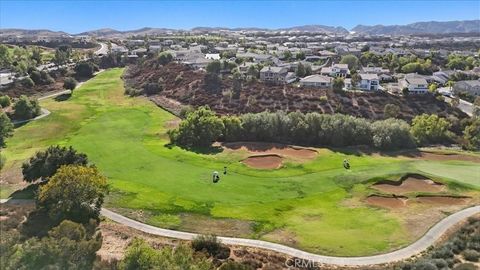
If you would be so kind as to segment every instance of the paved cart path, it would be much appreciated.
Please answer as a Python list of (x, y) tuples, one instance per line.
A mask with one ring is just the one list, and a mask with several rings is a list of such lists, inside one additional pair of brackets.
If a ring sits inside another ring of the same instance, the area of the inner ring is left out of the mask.
[[(462, 210), (446, 217), (430, 228), (426, 234), (415, 242), (406, 247), (389, 253), (371, 256), (359, 257), (343, 257), (325, 256), (307, 252), (283, 245), (260, 240), (238, 238), (226, 237), (218, 237), (223, 243), (227, 244), (244, 246), (260, 248), (286, 254), (292, 256), (307, 260), (311, 260), (316, 262), (334, 265), (357, 266), (390, 263), (406, 259), (415, 255), (425, 250), (432, 245), (444, 235), (447, 230), (469, 217), (480, 213), (480, 206), (474, 206)], [(166, 229), (159, 228), (136, 221), (116, 213), (110, 210), (104, 208), (100, 211), (102, 215), (114, 221), (132, 228), (151, 234), (180, 239), (189, 240), (197, 236), (197, 234)]]

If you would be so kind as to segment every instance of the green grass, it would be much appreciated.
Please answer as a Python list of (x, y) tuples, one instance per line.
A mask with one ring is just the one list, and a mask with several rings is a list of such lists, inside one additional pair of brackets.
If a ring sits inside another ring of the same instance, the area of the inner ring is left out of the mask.
[[(318, 159), (302, 164), (287, 163), (285, 167), (272, 171), (250, 169), (239, 162), (237, 156), (225, 153), (213, 154), (200, 154), (186, 151), (176, 147), (168, 148), (165, 123), (175, 117), (143, 98), (130, 98), (123, 95), (122, 69), (113, 69), (102, 73), (76, 90), (68, 101), (45, 100), (40, 104), (53, 112), (48, 117), (32, 122), (17, 129), (14, 136), (8, 140), (5, 155), (7, 159), (6, 169), (14, 170), (34, 152), (53, 144), (71, 145), (88, 156), (109, 179), (112, 191), (107, 202), (108, 207), (132, 209), (141, 209), (150, 214), (146, 221), (155, 225), (201, 232), (203, 228), (192, 228), (196, 216), (205, 224), (210, 224), (213, 230), (217, 226), (230, 226), (234, 220), (241, 230), (237, 234), (279, 242), (284, 242), (278, 232), (285, 231), (297, 241), (293, 245), (303, 249), (326, 254), (349, 256), (375, 254), (403, 246), (413, 240), (404, 227), (402, 218), (387, 211), (363, 205), (348, 206), (345, 202), (353, 198), (361, 198), (370, 192), (366, 186), (372, 178), (397, 177), (406, 172), (424, 172), (446, 181), (454, 182), (464, 188), (480, 187), (468, 170), (478, 170), (478, 164), (466, 162), (417, 162), (398, 158), (362, 155), (358, 156), (321, 148)], [(212, 170), (222, 171), (223, 166), (228, 166), (229, 173), (216, 185), (211, 182)], [(340, 165), (346, 156), (353, 168), (347, 171)], [(247, 231), (241, 224), (253, 224)]]

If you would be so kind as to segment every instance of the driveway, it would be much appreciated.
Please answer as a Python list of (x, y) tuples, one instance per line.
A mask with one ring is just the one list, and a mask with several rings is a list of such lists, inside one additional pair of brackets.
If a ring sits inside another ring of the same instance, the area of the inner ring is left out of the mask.
[[(227, 237), (218, 237), (223, 243), (227, 244), (254, 247), (274, 251), (302, 259), (324, 264), (350, 266), (362, 266), (389, 263), (404, 260), (420, 253), (428, 248), (441, 238), (441, 236), (445, 234), (447, 230), (469, 217), (480, 213), (480, 206), (474, 206), (460, 211), (445, 218), (436, 224), (422, 237), (410, 245), (406, 247), (389, 253), (371, 256), (359, 257), (343, 257), (325, 256), (307, 252), (279, 244), (259, 240)], [(190, 240), (197, 236), (197, 234), (159, 228), (136, 221), (104, 208), (100, 211), (102, 215), (116, 222), (141, 231), (155, 235), (180, 239)]]

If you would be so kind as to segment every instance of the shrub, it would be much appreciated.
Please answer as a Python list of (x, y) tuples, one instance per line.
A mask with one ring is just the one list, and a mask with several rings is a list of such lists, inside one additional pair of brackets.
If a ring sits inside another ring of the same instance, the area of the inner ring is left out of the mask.
[(392, 104), (386, 104), (384, 108), (384, 117), (387, 118), (397, 118), (400, 112), (400, 108), (398, 105)]
[(147, 95), (152, 95), (157, 94), (163, 90), (163, 86), (157, 83), (146, 83), (143, 87), (143, 92)]
[(320, 96), (319, 100), (320, 104), (326, 104), (328, 101), (328, 97), (326, 96)]
[(432, 255), (433, 258), (439, 258), (443, 259), (452, 258), (454, 257), (454, 253), (448, 247), (444, 246), (444, 247), (438, 249), (433, 252)]
[(50, 75), (49, 73), (45, 71), (41, 71), (40, 73), (41, 79), (42, 84), (53, 84), (55, 81)]
[(475, 262), (477, 262), (478, 261), (480, 257), (480, 253), (478, 251), (470, 249), (468, 249), (462, 252), (463, 257), (468, 261)]
[(183, 79), (183, 78), (182, 74), (178, 74), (176, 77), (174, 83), (175, 81), (175, 85), (176, 84), (180, 83)]
[(257, 268), (253, 268), (244, 264), (233, 261), (227, 261), (227, 262), (221, 265), (218, 269), (219, 270), (252, 270)]
[(30, 77), (31, 80), (36, 84), (40, 84), (42, 81), (40, 72), (36, 70), (35, 70), (31, 72), (29, 77)]
[(453, 268), (453, 270), (478, 270), (477, 266), (473, 265), (475, 264), (469, 263), (462, 263), (458, 265)]
[(39, 105), (37, 100), (33, 99), (30, 99), (26, 96), (22, 95), (13, 106), (14, 112), (15, 117), (19, 119), (31, 119), (37, 116), (41, 113), (41, 109)]
[(0, 107), (3, 108), (9, 107), (11, 104), (11, 100), (9, 96), (7, 95), (3, 95), (1, 96), (0, 97)]
[(2, 111), (0, 111), (0, 150), (5, 144), (5, 139), (13, 135), (13, 125), (9, 117)]
[(159, 250), (154, 249), (143, 240), (135, 238), (126, 250), (124, 258), (120, 263), (120, 269), (125, 270), (139, 270), (162, 269), (189, 269), (194, 270), (209, 269), (213, 269), (213, 265), (204, 256), (196, 256), (188, 246), (180, 245), (175, 248), (166, 247)]
[[(211, 256), (221, 259), (225, 259), (229, 257), (229, 252), (231, 251), (227, 248), (229, 247), (224, 247), (221, 243), (216, 237), (217, 236), (209, 235), (207, 236), (203, 235), (199, 235), (192, 241), (191, 245), (193, 249), (192, 250), (205, 252)], [(226, 254), (226, 249), (228, 249), (228, 254)]]
[(75, 89), (78, 83), (75, 79), (71, 77), (68, 77), (64, 79), (64, 83), (63, 87), (64, 89), (73, 90)]
[(415, 263), (413, 267), (412, 266), (412, 270), (438, 270), (438, 269), (435, 264), (431, 263), (433, 262), (426, 261), (423, 261)]
[(34, 86), (35, 86), (35, 82), (29, 77), (25, 77), (27, 78), (24, 78), (21, 82), (22, 85), (26, 87), (30, 88)]
[(188, 114), (196, 110), (191, 106), (189, 105), (185, 105), (187, 106), (182, 106), (182, 107), (179, 114), (181, 115), (178, 115), (182, 118), (186, 118)]

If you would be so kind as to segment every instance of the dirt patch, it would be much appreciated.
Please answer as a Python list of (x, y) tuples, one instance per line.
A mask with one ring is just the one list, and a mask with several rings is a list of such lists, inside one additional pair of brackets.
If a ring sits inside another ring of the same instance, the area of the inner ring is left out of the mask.
[(97, 251), (97, 255), (104, 261), (119, 260), (123, 258), (124, 252), (130, 242), (136, 237), (143, 238), (153, 246), (156, 248), (161, 248), (167, 246), (174, 246), (185, 241), (163, 237), (147, 234), (129, 227), (106, 220), (101, 222), (99, 227), (101, 231), (103, 240), (101, 248)]
[(241, 162), (247, 165), (247, 166), (258, 169), (278, 169), (282, 164), (283, 159), (281, 156), (273, 154), (269, 154), (265, 155), (261, 155), (251, 156), (246, 159), (245, 159)]
[(394, 197), (390, 197), (375, 195), (370, 195), (365, 201), (367, 204), (384, 208), (387, 208), (392, 209), (405, 207), (408, 199), (407, 197), (397, 197), (399, 196)]
[(178, 230), (184, 231), (188, 231), (195, 232), (203, 234), (209, 234), (226, 236), (237, 237), (248, 237), (252, 232), (253, 222), (231, 219), (221, 219), (211, 218), (207, 216), (192, 214), (181, 214), (181, 224)]
[(263, 238), (270, 241), (277, 242), (285, 244), (292, 246), (296, 246), (298, 242), (295, 233), (292, 232), (287, 230), (281, 229), (277, 229), (265, 235), (264, 236)]
[(260, 155), (265, 155), (274, 154), (293, 159), (298, 160), (311, 160), (315, 158), (319, 153), (314, 149), (302, 147), (288, 145), (275, 143), (253, 142), (236, 142), (232, 143), (223, 143), (220, 145), (226, 149), (235, 150), (246, 151), (253, 154)]
[(165, 128), (169, 129), (173, 129), (178, 128), (181, 122), (181, 119), (177, 118), (174, 119), (166, 122), (165, 123)]
[(460, 205), (467, 204), (471, 198), (467, 197), (463, 197), (445, 196), (416, 196), (416, 201), (420, 203), (432, 204), (441, 205)]
[(426, 177), (419, 175), (415, 175), (411, 174), (404, 177), (398, 181), (382, 181), (378, 182), (371, 187), (385, 193), (394, 194), (404, 194), (414, 192), (432, 192), (432, 193), (444, 191), (445, 187), (443, 184), (437, 183)]
[[(419, 95), (399, 96), (389, 94), (383, 91), (367, 92), (347, 92), (337, 93), (332, 90), (314, 89), (299, 87), (292, 85), (271, 85), (256, 81), (247, 82), (243, 84), (239, 97), (232, 98), (228, 95), (223, 95), (227, 90), (232, 89), (233, 81), (230, 76), (222, 76), (221, 80), (213, 87), (208, 81), (207, 72), (195, 70), (184, 65), (172, 62), (160, 68), (156, 59), (147, 59), (135, 65), (130, 65), (123, 77), (127, 86), (140, 89), (145, 83), (163, 81), (164, 89), (160, 94), (151, 97), (155, 100), (159, 100), (158, 96), (175, 100), (184, 105), (190, 105), (194, 107), (209, 105), (212, 110), (221, 115), (234, 114), (254, 113), (266, 111), (281, 111), (290, 112), (299, 111), (304, 113), (313, 112), (321, 112), (327, 114), (341, 113), (371, 119), (384, 119), (383, 107), (389, 103), (399, 106), (401, 113), (398, 117), (409, 121), (415, 116), (423, 113), (434, 114), (444, 117), (452, 115), (460, 119), (468, 118), (466, 114), (442, 101), (438, 100), (432, 95)], [(319, 102), (320, 97), (327, 97), (326, 102)], [(164, 103), (160, 101), (160, 106), (169, 108)], [(356, 98), (356, 103), (351, 101)]]

